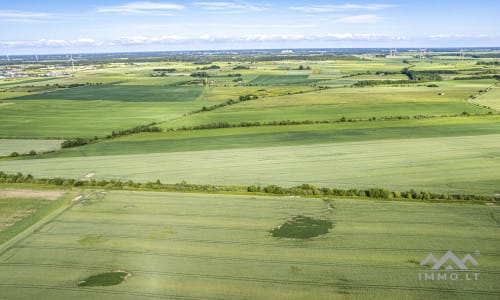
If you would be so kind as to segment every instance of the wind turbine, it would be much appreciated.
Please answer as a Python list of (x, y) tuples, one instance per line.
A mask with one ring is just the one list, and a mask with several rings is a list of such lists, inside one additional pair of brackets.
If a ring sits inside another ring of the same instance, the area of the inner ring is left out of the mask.
[(425, 48), (421, 48), (420, 51), (420, 60), (422, 60), (426, 55), (426, 50)]
[(6, 54), (7, 60), (8, 61), (10, 62), (10, 58), (8, 54)]
[(70, 54), (70, 58), (72, 66), (72, 72), (75, 73), (74, 60), (72, 56), (72, 54)]

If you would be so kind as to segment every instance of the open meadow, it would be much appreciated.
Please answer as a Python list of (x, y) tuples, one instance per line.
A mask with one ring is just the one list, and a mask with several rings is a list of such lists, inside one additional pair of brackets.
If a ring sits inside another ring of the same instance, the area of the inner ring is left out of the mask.
[(122, 57), (79, 55), (73, 68), (64, 60), (20, 63), (0, 60), (5, 75), (18, 71), (22, 76), (0, 78), (0, 299), (432, 299), (499, 299), (500, 270), (500, 112), (498, 51), (464, 53), (452, 49), (429, 51), (424, 58), (417, 50), (406, 49), (394, 56), (385, 51), (332, 53), (226, 52), (152, 54)]
[[(499, 208), (475, 205), (372, 201), (360, 200), (306, 199), (298, 197), (275, 197), (103, 191), (88, 191), (81, 200), (23, 240), (0, 253), (0, 285), (3, 297), (10, 299), (86, 299), (91, 298), (122, 299), (266, 299), (398, 298), (497, 299), (500, 293), (497, 283), (500, 279), (498, 253), (500, 242), (498, 235)], [(449, 249), (460, 257), (472, 251), (480, 265), (474, 268), (480, 273), (478, 281), (420, 281), (419, 274), (430, 267), (418, 265), (430, 252), (439, 257)], [(273, 238), (271, 231), (295, 216), (328, 221), (333, 224), (326, 234), (304, 239)], [(129, 274), (123, 283), (113, 286), (77, 286), (89, 276), (121, 269)]]

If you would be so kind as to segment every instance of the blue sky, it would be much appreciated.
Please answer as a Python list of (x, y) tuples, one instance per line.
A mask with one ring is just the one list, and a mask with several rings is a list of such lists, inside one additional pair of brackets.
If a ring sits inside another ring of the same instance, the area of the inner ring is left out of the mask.
[(278, 1), (211, 1), (207, 0), (193, 1), (95, 1), (58, 1), (54, 0), (36, 1), (17, 0), (13, 1), (2, 1), (0, 8), (0, 54), (62, 53), (127, 51), (184, 50), (268, 48), (288, 48), (395, 47), (445, 47), (500, 46), (500, 23), (499, 19), (500, 1), (495, 0), (473, 1), (452, 0), (416, 1), (364, 1), (304, 1), (300, 0)]

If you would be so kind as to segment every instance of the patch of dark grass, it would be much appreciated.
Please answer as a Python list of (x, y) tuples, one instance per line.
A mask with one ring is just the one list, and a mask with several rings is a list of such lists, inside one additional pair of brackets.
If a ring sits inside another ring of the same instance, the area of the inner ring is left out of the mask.
[(316, 219), (310, 217), (304, 216), (294, 216), (292, 219), (287, 221), (283, 224), (271, 230), (272, 237), (286, 238), (301, 239), (306, 239), (328, 233), (331, 228), (333, 228), (333, 224), (330, 220), (326, 220)]
[(102, 274), (93, 275), (82, 281), (77, 284), (81, 287), (92, 286), (108, 286), (120, 284), (122, 282), (131, 274), (125, 271), (112, 271), (114, 272), (100, 273)]

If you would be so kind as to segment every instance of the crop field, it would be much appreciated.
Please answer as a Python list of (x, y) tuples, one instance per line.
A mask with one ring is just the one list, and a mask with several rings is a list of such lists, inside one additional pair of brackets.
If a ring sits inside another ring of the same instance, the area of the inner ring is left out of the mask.
[(157, 133), (145, 133), (113, 139), (76, 148), (67, 148), (61, 151), (39, 155), (36, 159), (60, 157), (96, 156), (138, 154), (229, 149), (242, 149), (246, 148), (320, 144), (386, 140), (393, 139), (453, 137), (495, 134), (500, 131), (500, 118), (496, 116), (488, 116), (486, 117), (469, 117), (437, 118), (391, 121), (349, 122), (329, 124), (248, 127), (199, 130), (173, 131)]
[(309, 75), (260, 75), (255, 79), (250, 82), (251, 84), (260, 85), (276, 85), (297, 84), (310, 84), (316, 81), (309, 79)]
[(12, 188), (0, 186), (0, 245), (14, 237), (45, 217), (51, 212), (66, 202), (65, 192), (61, 190), (49, 190), (18, 188)]
[(234, 149), (127, 155), (89, 156), (20, 160), (0, 161), (0, 170), (11, 173), (17, 171), (39, 177), (58, 177), (81, 179), (85, 174), (92, 172), (96, 174), (96, 179), (114, 179), (142, 181), (182, 182), (233, 185), (270, 185), (293, 186), (308, 183), (324, 187), (356, 188), (367, 187), (384, 187), (393, 190), (407, 190), (412, 189), (441, 192), (473, 193), (491, 195), (500, 192), (498, 182), (500, 175), (500, 134), (483, 135), (433, 138), (395, 139), (344, 143)]
[[(393, 56), (384, 48), (372, 52), (347, 50), (314, 52), (251, 51), (121, 54), (117, 56), (77, 54), (74, 69), (65, 57), (52, 61), (0, 60), (0, 299), (437, 299), (500, 299), (500, 226), (500, 98), (498, 50), (462, 52), (435, 48), (422, 58), (419, 51), (407, 49)], [(461, 270), (450, 270), (439, 259)]]
[(133, 85), (116, 87), (112, 85), (103, 85), (101, 86), (92, 86), (61, 89), (56, 91), (40, 94), (21, 97), (16, 99), (23, 100), (88, 100), (100, 100), (130, 102), (164, 102), (195, 101), (203, 90), (203, 87), (184, 87), (158, 86), (154, 87), (146, 86), (139, 86)]
[(492, 89), (492, 90), (485, 94), (478, 97), (474, 102), (478, 103), (478, 104), (487, 106), (497, 110), (500, 110), (500, 87), (496, 87)]
[[(110, 192), (94, 191), (26, 238), (0, 254), (0, 284), (3, 297), (10, 299), (83, 299), (104, 297), (108, 299), (319, 299), (346, 298), (415, 298), (494, 299), (500, 297), (500, 291), (497, 284), (500, 279), (498, 253), (500, 242), (496, 220), (500, 217), (499, 208), (474, 205), (413, 203), (354, 200), (332, 200), (273, 197), (134, 192)], [(428, 254), (443, 255), (450, 247), (459, 258), (472, 252), (479, 262), (480, 279), (472, 281), (419, 281), (419, 274), (430, 267), (418, 265)], [(327, 232), (315, 237), (293, 239), (274, 237), (270, 231), (293, 219), (295, 215), (307, 220), (326, 220), (332, 224)], [(80, 285), (87, 278), (119, 270), (129, 275), (121, 284), (109, 286)]]
[(464, 112), (471, 114), (481, 113), (484, 114), (491, 110), (480, 107), (471, 105), (465, 102), (456, 102), (420, 103), (408, 102), (406, 103), (387, 103), (361, 104), (357, 103), (341, 104), (335, 104), (299, 105), (287, 106), (257, 107), (250, 104), (247, 106), (230, 107), (194, 116), (189, 116), (185, 118), (173, 120), (172, 122), (164, 123), (162, 126), (166, 128), (176, 128), (184, 126), (192, 126), (222, 122), (227, 122), (231, 124), (238, 124), (243, 121), (269, 123), (289, 120), (302, 121), (313, 120), (311, 121), (338, 120), (343, 117), (349, 119), (365, 119), (395, 116), (408, 116), (427, 115), (431, 116), (452, 115), (458, 115)]
[(33, 150), (33, 151), (38, 152), (43, 152), (60, 149), (60, 146), (63, 141), (61, 140), (33, 140), (11, 139), (0, 139), (0, 156), (5, 156), (9, 155), (14, 152), (21, 154), (26, 154)]
[[(339, 88), (318, 92), (303, 93), (249, 101), (236, 106), (232, 106), (198, 115), (193, 115), (167, 123), (163, 126), (175, 127), (180, 126), (189, 126), (219, 122), (238, 123), (242, 121), (255, 122), (268, 122), (286, 120), (336, 120), (342, 117), (367, 119), (374, 117), (401, 116), (429, 115), (436, 116), (460, 114), (464, 112), (471, 113), (487, 113), (491, 110), (481, 107), (472, 105), (466, 101), (468, 96), (475, 93), (480, 89), (489, 87), (489, 83), (468, 85), (464, 82), (463, 85), (450, 85), (440, 90), (424, 87), (411, 87), (407, 88), (395, 87), (381, 87), (361, 89)], [(445, 94), (440, 96), (440, 91)]]
[(0, 137), (35, 138), (47, 137), (58, 138), (104, 136), (114, 130), (119, 130), (153, 122), (158, 122), (179, 117), (188, 112), (199, 108), (205, 102), (129, 102), (125, 105), (118, 101), (107, 101), (35, 100), (17, 100), (14, 105), (0, 107), (0, 117), (2, 121), (0, 125)]

